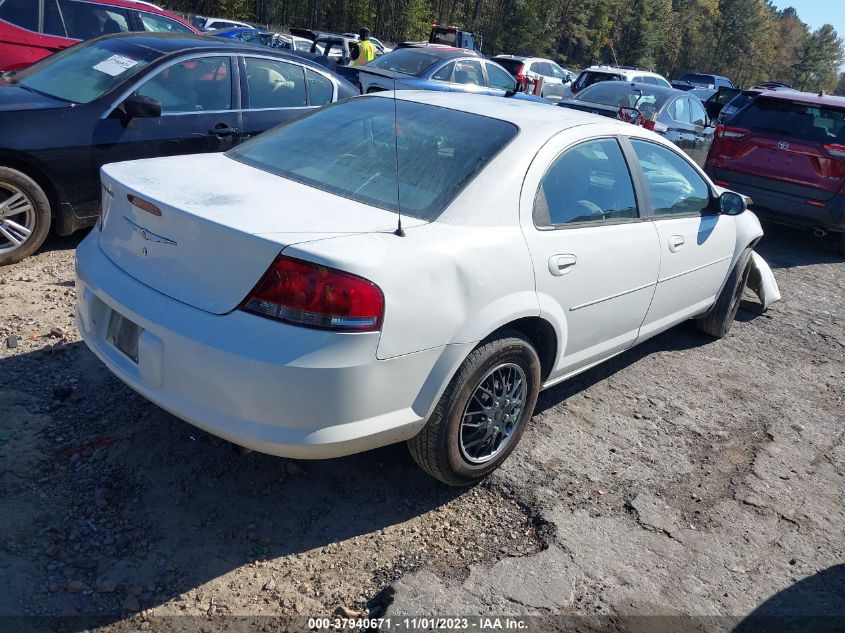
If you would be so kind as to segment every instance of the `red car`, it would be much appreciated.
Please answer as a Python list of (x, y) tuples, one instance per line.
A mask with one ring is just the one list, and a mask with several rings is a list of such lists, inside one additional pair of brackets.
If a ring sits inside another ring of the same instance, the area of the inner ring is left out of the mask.
[(0, 71), (11, 70), (27, 66), (59, 50), (70, 46), (81, 40), (85, 40), (107, 34), (129, 31), (142, 31), (188, 33), (200, 33), (197, 29), (177, 16), (142, 0), (0, 0)]
[(744, 193), (752, 198), (754, 210), (761, 218), (784, 224), (813, 229), (818, 236), (835, 233), (839, 241), (839, 248), (845, 253), (845, 98), (792, 91), (763, 92), (715, 130), (715, 137), (704, 168), (717, 184)]

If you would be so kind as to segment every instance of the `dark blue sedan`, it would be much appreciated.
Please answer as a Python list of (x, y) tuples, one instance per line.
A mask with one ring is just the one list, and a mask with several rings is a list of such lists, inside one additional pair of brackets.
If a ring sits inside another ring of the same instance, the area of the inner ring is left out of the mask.
[(545, 103), (543, 99), (530, 95), (517, 93), (517, 83), (511, 74), (499, 65), (482, 57), (478, 53), (464, 49), (434, 45), (400, 48), (377, 58), (365, 66), (358, 68), (358, 78), (363, 94), (396, 89), (416, 89), (442, 91), (469, 92), (498, 96), (512, 95), (516, 98)]

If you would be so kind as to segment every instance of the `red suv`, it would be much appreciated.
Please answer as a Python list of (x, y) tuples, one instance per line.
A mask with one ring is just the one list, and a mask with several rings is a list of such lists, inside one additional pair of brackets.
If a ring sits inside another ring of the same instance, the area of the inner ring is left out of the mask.
[(845, 253), (845, 98), (796, 92), (764, 92), (718, 128), (704, 168), (717, 184), (742, 192), (752, 198), (755, 211), (764, 219), (796, 226), (811, 228), (820, 236), (828, 232), (837, 232), (841, 248)]
[(163, 10), (150, 3), (137, 0), (0, 0), (0, 71), (12, 70), (29, 65), (61, 49), (71, 46), (77, 42), (107, 34), (129, 31), (149, 31), (185, 33), (200, 33), (197, 29), (177, 16)]

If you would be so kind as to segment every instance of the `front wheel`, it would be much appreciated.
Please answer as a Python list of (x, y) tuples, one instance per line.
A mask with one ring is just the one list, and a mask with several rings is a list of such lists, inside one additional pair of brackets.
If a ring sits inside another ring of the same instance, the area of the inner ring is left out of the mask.
[(713, 307), (701, 318), (695, 321), (696, 329), (715, 338), (723, 338), (731, 328), (740, 304), (743, 292), (749, 277), (752, 248), (746, 248), (740, 255)]
[(444, 483), (455, 486), (469, 485), (482, 479), (498, 467), (514, 449), (533, 414), (540, 386), (540, 362), (534, 346), (519, 332), (506, 332), (482, 342), (466, 359), (442, 396), (433, 414), (420, 433), (407, 442), (412, 456), (423, 470)]
[(0, 166), (0, 265), (6, 265), (18, 262), (36, 251), (46, 239), (51, 224), (51, 211), (49, 201), (42, 188), (28, 176), (14, 169)]

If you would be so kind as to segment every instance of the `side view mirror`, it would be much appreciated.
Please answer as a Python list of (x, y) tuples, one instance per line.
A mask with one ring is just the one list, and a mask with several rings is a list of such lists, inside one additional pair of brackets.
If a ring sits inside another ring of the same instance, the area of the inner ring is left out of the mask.
[(150, 97), (139, 95), (131, 95), (122, 104), (127, 119), (130, 120), (137, 118), (156, 118), (161, 116), (162, 106), (160, 102)]
[(732, 191), (726, 191), (719, 196), (719, 209), (721, 214), (731, 216), (739, 215), (747, 210), (746, 198)]

